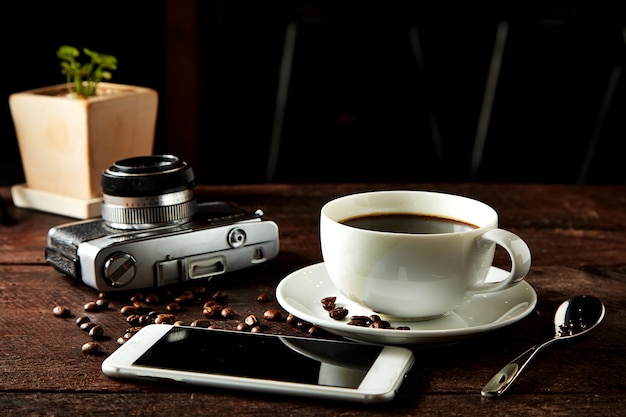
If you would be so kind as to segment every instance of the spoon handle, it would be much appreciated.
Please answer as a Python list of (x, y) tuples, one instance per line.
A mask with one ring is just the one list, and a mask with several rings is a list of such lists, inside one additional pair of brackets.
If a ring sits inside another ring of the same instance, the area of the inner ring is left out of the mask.
[(483, 388), (480, 394), (485, 397), (499, 397), (510, 387), (540, 350), (553, 343), (559, 339), (553, 337), (537, 347), (537, 345), (530, 348), (503, 367), (499, 372), (495, 374)]

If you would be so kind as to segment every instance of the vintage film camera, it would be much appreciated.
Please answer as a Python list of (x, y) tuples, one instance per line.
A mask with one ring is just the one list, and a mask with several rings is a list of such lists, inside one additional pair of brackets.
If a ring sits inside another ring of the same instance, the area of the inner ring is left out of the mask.
[(158, 287), (194, 280), (206, 280), (221, 274), (242, 269), (265, 262), (277, 256), (279, 250), (278, 227), (274, 222), (263, 219), (263, 213), (259, 210), (254, 213), (247, 212), (222, 202), (197, 203), (193, 193), (194, 177), (191, 167), (174, 155), (157, 155), (130, 158), (119, 161), (102, 173), (102, 218), (74, 222), (49, 229), (45, 253), (46, 261), (62, 273), (104, 292)]

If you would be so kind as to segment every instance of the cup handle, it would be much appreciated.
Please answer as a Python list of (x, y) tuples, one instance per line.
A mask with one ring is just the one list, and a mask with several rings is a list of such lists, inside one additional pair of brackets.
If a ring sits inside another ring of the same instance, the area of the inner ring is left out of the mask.
[(518, 236), (511, 232), (501, 229), (493, 229), (482, 234), (481, 238), (485, 239), (498, 245), (505, 249), (511, 258), (511, 270), (506, 278), (497, 282), (480, 282), (473, 285), (467, 290), (471, 293), (484, 293), (498, 291), (510, 286), (522, 280), (526, 276), (530, 269), (531, 263), (531, 253), (526, 243)]

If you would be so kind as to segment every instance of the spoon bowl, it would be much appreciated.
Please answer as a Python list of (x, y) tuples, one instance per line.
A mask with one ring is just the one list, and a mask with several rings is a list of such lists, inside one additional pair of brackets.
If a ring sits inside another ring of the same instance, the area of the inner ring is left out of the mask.
[(562, 303), (557, 310), (554, 317), (555, 337), (557, 338), (566, 339), (580, 336), (594, 328), (603, 320), (605, 313), (605, 308), (602, 302), (597, 298), (590, 296), (582, 295), (570, 299)]
[(572, 339), (583, 335), (601, 323), (604, 318), (606, 310), (602, 302), (595, 297), (584, 295), (579, 295), (563, 302), (555, 312), (554, 321), (554, 336), (540, 345), (532, 347), (510, 362), (494, 375), (481, 391), (481, 395), (485, 397), (499, 397), (510, 387), (540, 350), (558, 341)]

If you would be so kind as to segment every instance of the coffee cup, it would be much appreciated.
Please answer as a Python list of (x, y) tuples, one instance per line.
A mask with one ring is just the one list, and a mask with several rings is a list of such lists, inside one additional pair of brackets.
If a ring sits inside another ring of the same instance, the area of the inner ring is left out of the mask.
[[(465, 299), (476, 294), (503, 290), (522, 280), (528, 273), (531, 263), (531, 253), (526, 243), (514, 233), (498, 228), (498, 215), (494, 209), (483, 202), (458, 195), (425, 191), (397, 190), (366, 192), (343, 196), (328, 202), (322, 207), (320, 217), (320, 239), (323, 260), (331, 282), (343, 296), (389, 319), (416, 320), (428, 320), (452, 311)], [(510, 270), (505, 278), (496, 282), (487, 278), (493, 263), (496, 245), (501, 246), (510, 256)]]

